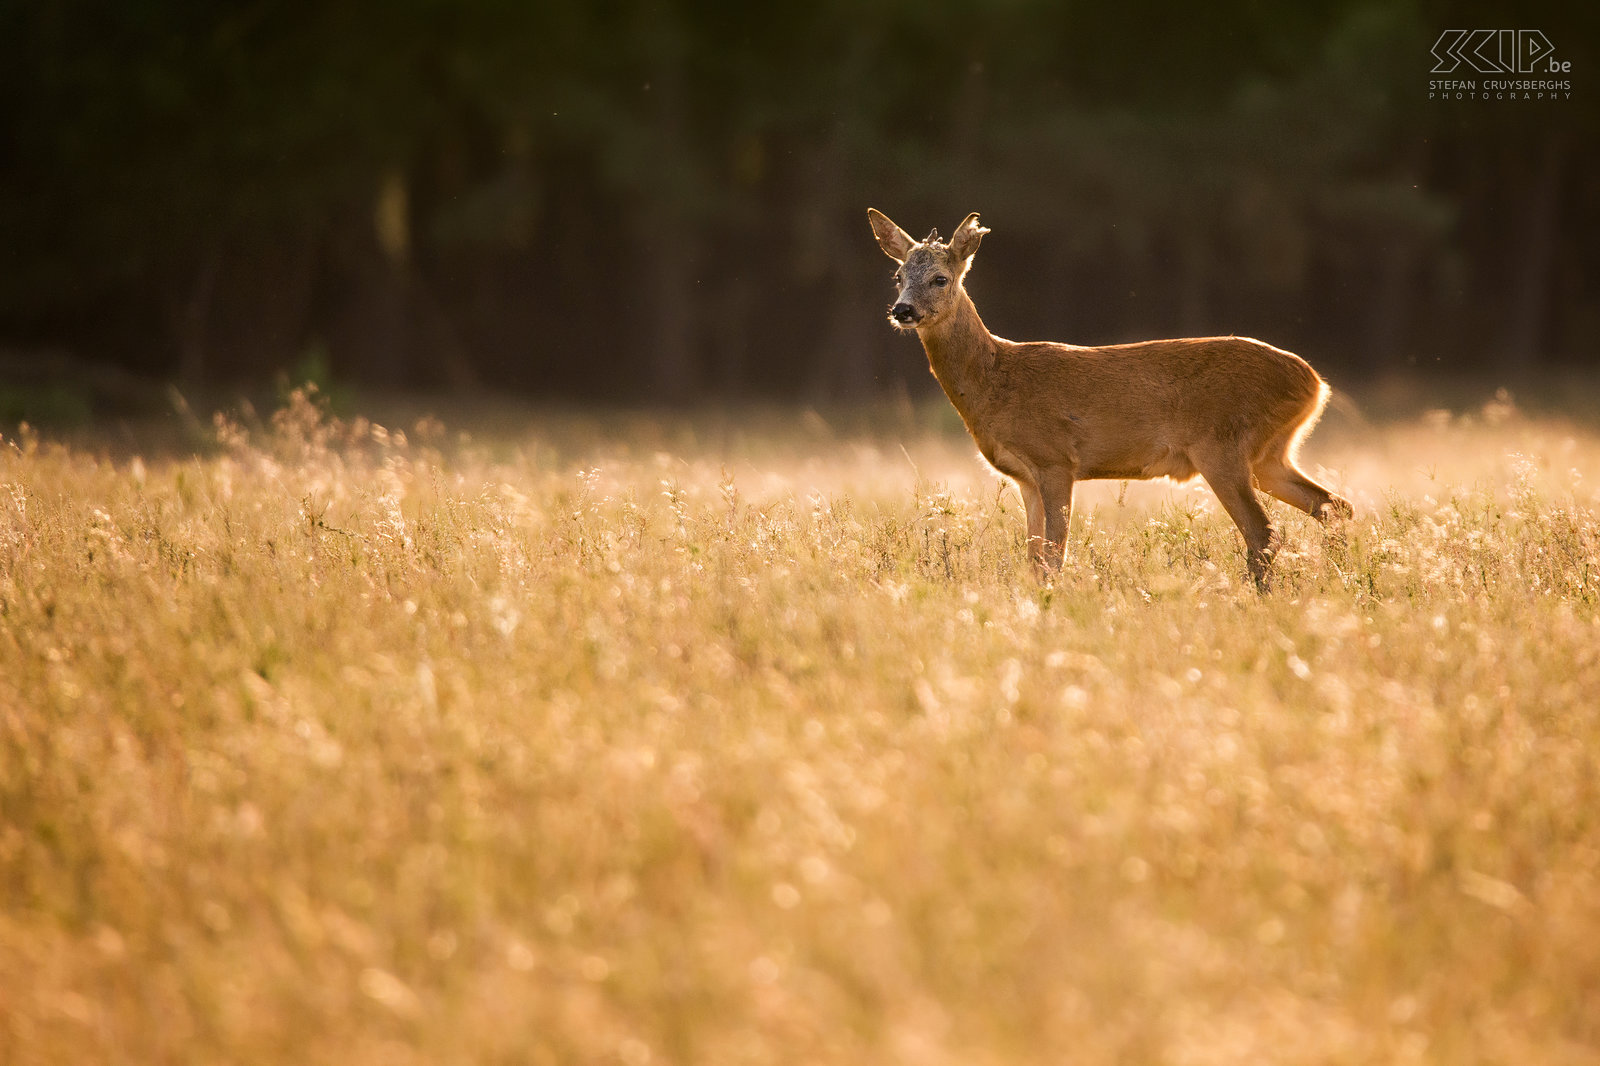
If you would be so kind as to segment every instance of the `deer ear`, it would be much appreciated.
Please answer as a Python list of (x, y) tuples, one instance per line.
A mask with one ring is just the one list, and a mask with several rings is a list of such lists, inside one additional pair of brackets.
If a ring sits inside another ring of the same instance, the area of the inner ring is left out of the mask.
[(875, 209), (868, 208), (868, 218), (879, 245), (885, 254), (898, 262), (903, 262), (916, 243), (912, 238), (885, 215)]
[(976, 211), (966, 217), (955, 230), (949, 242), (950, 250), (955, 257), (965, 260), (977, 251), (983, 235), (991, 231), (987, 228), (983, 227), (978, 223), (979, 215)]

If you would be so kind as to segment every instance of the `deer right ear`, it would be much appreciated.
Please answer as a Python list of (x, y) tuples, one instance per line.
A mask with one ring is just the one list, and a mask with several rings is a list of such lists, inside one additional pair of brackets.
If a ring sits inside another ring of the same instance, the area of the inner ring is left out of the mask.
[(880, 247), (886, 255), (898, 262), (903, 262), (916, 243), (912, 238), (885, 215), (875, 209), (868, 208), (868, 218)]

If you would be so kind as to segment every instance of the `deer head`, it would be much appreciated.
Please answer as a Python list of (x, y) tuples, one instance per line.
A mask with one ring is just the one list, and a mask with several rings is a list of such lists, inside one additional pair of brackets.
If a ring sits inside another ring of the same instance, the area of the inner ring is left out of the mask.
[(869, 209), (868, 218), (881, 249), (899, 264), (894, 276), (898, 294), (890, 309), (890, 321), (898, 329), (912, 329), (931, 324), (956, 304), (956, 298), (982, 238), (989, 230), (979, 225), (977, 212), (971, 213), (961, 222), (947, 243), (940, 240), (936, 228), (922, 242), (917, 242), (885, 215), (874, 209)]

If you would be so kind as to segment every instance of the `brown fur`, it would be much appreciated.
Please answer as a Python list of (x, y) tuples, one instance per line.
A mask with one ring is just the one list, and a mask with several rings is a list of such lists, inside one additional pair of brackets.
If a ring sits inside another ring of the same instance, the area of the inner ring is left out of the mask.
[(976, 213), (967, 216), (946, 245), (935, 237), (917, 243), (884, 215), (869, 208), (869, 219), (883, 251), (902, 265), (895, 275), (901, 287), (890, 318), (897, 328), (915, 328), (925, 348), (932, 371), (989, 463), (1018, 484), (1027, 513), (1030, 558), (1041, 573), (1060, 566), (1071, 514), (1073, 487), (1081, 479), (1205, 478), (1245, 538), (1250, 575), (1263, 585), (1278, 537), (1253, 489), (1258, 488), (1322, 520), (1352, 514), (1350, 503), (1308, 478), (1296, 465), (1295, 451), (1319, 418), (1330, 391), (1304, 359), (1259, 341), (1237, 337), (1192, 338), (1092, 347), (1046, 342), (1017, 343), (995, 336), (986, 329), (962, 283), (984, 233)]

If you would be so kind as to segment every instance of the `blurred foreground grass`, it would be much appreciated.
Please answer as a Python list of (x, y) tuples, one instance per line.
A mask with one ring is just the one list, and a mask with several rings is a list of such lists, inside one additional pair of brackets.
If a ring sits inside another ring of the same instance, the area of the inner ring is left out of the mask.
[(302, 395), (267, 426), (220, 422), (210, 455), (161, 460), (9, 438), (0, 444), (0, 1060), (9, 1063), (919, 1063), (1600, 1063), (1600, 435), (1493, 404), (1481, 412), (1314, 436), (1307, 458), (1359, 507), (1356, 522), (1333, 534), (1274, 504), (1287, 536), (1274, 593), (1248, 591), (1236, 534), (1205, 489), (1085, 485), (1066, 572), (1045, 588), (1026, 575), (1019, 506), (953, 435), (836, 435), (815, 417), (707, 441), (644, 417), (597, 434), (551, 424), (477, 443), (431, 421), (397, 430), (326, 418)]

